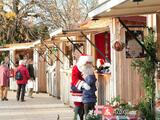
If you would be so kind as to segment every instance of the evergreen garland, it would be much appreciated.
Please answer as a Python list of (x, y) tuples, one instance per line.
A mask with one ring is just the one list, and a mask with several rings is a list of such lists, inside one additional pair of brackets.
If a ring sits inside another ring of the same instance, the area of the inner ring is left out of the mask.
[[(147, 120), (155, 120), (155, 112), (154, 108), (155, 104), (155, 83), (154, 78), (155, 76), (156, 64), (154, 60), (156, 58), (150, 58), (152, 57), (147, 54), (146, 53), (146, 57), (143, 59), (139, 59), (135, 60), (132, 62), (132, 66), (133, 66), (138, 69), (138, 70), (141, 74), (143, 78), (143, 83), (145, 94), (145, 96), (143, 100), (139, 103), (138, 108), (141, 112), (143, 117)], [(152, 30), (150, 29), (148, 29), (148, 36), (145, 37), (144, 43), (143, 43), (146, 48), (154, 56), (156, 56), (156, 45), (154, 41), (154, 34)]]

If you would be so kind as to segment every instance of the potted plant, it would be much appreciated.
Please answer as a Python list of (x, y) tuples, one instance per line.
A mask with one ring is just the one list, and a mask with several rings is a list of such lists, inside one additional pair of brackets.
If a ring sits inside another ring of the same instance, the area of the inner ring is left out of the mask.
[(86, 119), (84, 120), (101, 120), (101, 116), (94, 113), (94, 111), (90, 111), (86, 117)]

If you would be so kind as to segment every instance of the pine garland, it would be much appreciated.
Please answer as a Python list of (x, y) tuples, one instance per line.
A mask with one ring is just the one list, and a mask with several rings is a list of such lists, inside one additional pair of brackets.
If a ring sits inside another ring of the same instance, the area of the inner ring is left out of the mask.
[[(143, 100), (139, 103), (138, 107), (142, 114), (146, 120), (155, 120), (155, 109), (154, 111), (155, 103), (155, 83), (154, 79), (155, 75), (156, 65), (153, 57), (152, 59), (147, 53), (145, 59), (139, 59), (135, 60), (132, 62), (132, 66), (133, 66), (138, 69), (138, 70), (141, 74), (143, 78), (143, 83), (145, 94), (145, 96)], [(147, 37), (146, 36), (143, 45), (144, 43), (144, 45), (152, 55), (156, 56), (156, 45), (154, 41), (154, 35), (152, 30), (150, 28), (148, 33), (149, 33)]]

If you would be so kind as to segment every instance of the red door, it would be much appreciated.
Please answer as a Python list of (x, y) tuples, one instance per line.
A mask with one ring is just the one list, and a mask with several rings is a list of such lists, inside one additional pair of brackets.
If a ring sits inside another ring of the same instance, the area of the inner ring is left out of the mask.
[[(109, 32), (107, 33), (100, 33), (95, 35), (95, 42), (96, 46), (103, 54), (109, 58), (110, 61), (110, 33)], [(105, 59), (96, 49), (96, 59), (104, 59), (105, 61)]]

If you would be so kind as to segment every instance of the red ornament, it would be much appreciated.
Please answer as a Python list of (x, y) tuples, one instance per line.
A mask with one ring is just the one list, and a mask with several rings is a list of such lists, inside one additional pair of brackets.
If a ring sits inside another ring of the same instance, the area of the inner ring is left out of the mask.
[(125, 45), (125, 44), (119, 41), (117, 41), (113, 44), (113, 48), (117, 51), (122, 51)]

